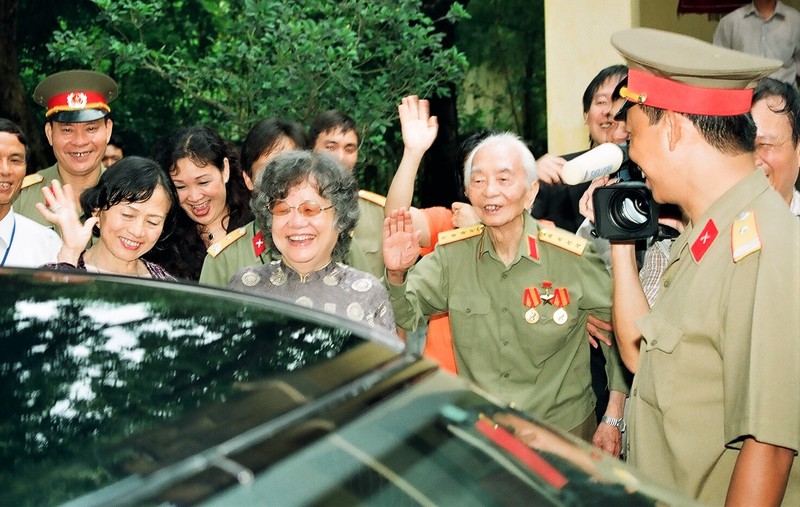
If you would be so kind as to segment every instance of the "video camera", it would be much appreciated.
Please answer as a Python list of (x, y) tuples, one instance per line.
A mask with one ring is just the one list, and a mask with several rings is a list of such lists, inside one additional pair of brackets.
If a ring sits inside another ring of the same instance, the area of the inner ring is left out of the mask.
[(593, 202), (595, 221), (595, 232), (599, 237), (614, 241), (628, 241), (648, 239), (657, 236), (659, 232), (659, 207), (644, 182), (644, 176), (639, 168), (628, 156), (628, 144), (604, 143), (569, 161), (563, 166), (563, 180), (569, 184), (576, 184), (607, 175), (616, 175), (619, 181), (611, 185), (596, 188), (593, 194)]

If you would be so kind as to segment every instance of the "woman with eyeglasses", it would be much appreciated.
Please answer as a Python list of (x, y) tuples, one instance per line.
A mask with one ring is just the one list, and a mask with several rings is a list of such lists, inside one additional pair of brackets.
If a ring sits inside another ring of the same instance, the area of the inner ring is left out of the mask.
[(233, 277), (228, 287), (239, 291), (275, 295), (289, 299), (300, 305), (343, 316), (395, 333), (394, 315), (385, 288), (376, 277), (341, 263), (350, 246), (352, 232), (359, 218), (357, 183), (350, 173), (342, 169), (337, 160), (327, 153), (313, 153), (305, 151), (292, 151), (279, 154), (258, 175), (251, 199), (251, 208), (258, 222), (271, 232), (272, 242), (283, 259), (242, 269)]

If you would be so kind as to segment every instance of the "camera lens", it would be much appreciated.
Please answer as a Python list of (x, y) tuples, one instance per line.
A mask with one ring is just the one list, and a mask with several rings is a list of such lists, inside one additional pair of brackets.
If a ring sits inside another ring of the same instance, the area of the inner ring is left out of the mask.
[(619, 192), (609, 203), (609, 211), (610, 217), (615, 225), (622, 230), (634, 232), (639, 230), (647, 225), (650, 212), (650, 205), (648, 201), (642, 193), (635, 191), (630, 190)]

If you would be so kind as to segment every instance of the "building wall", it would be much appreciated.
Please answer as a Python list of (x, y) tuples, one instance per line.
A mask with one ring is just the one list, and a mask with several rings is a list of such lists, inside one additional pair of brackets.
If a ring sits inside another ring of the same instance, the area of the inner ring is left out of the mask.
[[(610, 44), (610, 36), (616, 31), (632, 27), (643, 27), (654, 28), (688, 35), (711, 42), (718, 20), (699, 14), (677, 15), (678, 0), (569, 0), (545, 0), (545, 37), (546, 47), (548, 152), (556, 154), (568, 153), (588, 148), (588, 131), (584, 125), (580, 99), (587, 84), (599, 70), (609, 65), (624, 62)], [(786, 4), (800, 10), (800, 0), (783, 0)], [(569, 12), (564, 6), (569, 5)]]

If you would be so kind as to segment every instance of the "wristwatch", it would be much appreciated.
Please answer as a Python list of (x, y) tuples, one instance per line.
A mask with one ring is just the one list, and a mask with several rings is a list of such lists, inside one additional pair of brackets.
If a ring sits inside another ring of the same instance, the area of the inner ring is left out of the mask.
[(605, 416), (601, 416), (601, 423), (605, 423), (612, 426), (618, 428), (620, 432), (625, 432), (626, 428), (626, 424), (624, 418), (614, 418)]

